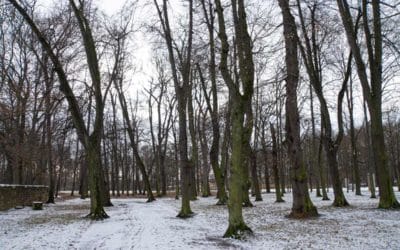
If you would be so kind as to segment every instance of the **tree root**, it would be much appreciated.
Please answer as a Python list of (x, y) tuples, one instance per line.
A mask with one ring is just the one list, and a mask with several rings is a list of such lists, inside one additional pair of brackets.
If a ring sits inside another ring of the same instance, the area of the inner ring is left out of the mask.
[(92, 212), (86, 216), (84, 217), (92, 220), (94, 220), (98, 221), (99, 220), (103, 220), (109, 218), (109, 217), (103, 209), (102, 211), (94, 213), (95, 212)]
[(226, 238), (240, 239), (239, 240), (245, 239), (249, 236), (253, 235), (253, 232), (246, 224), (242, 223), (238, 225), (229, 225), (229, 226), (223, 237)]
[(380, 201), (378, 207), (380, 209), (398, 209), (400, 208), (400, 204), (399, 203), (396, 199), (392, 199), (392, 200), (388, 202), (384, 202)]
[(187, 213), (185, 213), (181, 211), (180, 211), (178, 215), (176, 217), (183, 219), (185, 219), (190, 218), (194, 216), (194, 213), (191, 211)]
[(218, 198), (217, 196), (218, 200), (219, 201), (215, 204), (219, 206), (226, 205), (227, 205), (228, 199), (229, 198), (225, 196), (225, 197)]
[(148, 202), (146, 203), (152, 202), (156, 200), (154, 197), (155, 196), (151, 196), (149, 197), (148, 198), (146, 202)]
[(343, 207), (350, 206), (350, 205), (344, 197), (342, 198), (338, 198), (340, 199), (335, 198), (333, 203), (332, 205), (336, 207)]
[(252, 201), (245, 201), (247, 202), (243, 202), (242, 206), (245, 207), (254, 207), (254, 205), (250, 202)]
[(292, 211), (287, 217), (287, 218), (294, 219), (301, 219), (314, 218), (319, 216), (320, 215), (316, 212), (318, 211), (301, 212), (296, 212)]

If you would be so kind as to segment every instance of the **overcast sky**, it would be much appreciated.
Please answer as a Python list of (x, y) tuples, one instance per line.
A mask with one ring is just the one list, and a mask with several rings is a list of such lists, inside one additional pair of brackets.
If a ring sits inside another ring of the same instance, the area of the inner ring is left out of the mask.
[(101, 9), (109, 15), (112, 14), (120, 9), (125, 2), (125, 0), (96, 0), (98, 3), (99, 1), (98, 5)]
[[(109, 15), (113, 14), (114, 13), (119, 9), (120, 9), (125, 2), (127, 0), (94, 0), (94, 3), (100, 7), (102, 11), (103, 11)], [(53, 6), (61, 1), (67, 1), (65, 0), (39, 0), (37, 1), (38, 5), (46, 7)]]

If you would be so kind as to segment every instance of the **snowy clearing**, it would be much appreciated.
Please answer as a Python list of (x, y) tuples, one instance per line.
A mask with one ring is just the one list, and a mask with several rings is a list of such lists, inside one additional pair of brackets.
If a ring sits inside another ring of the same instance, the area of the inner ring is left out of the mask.
[[(83, 218), (88, 212), (89, 201), (77, 199), (69, 200), (52, 205), (44, 205), (44, 210), (36, 211), (26, 208), (18, 210), (14, 209), (0, 213), (0, 249), (400, 249), (400, 210), (380, 210), (376, 208), (378, 200), (369, 198), (368, 194), (364, 189), (364, 195), (359, 198), (348, 192), (346, 196), (352, 206), (348, 208), (335, 208), (330, 206), (333, 201), (322, 201), (311, 193), (312, 198), (321, 216), (315, 219), (305, 220), (294, 220), (285, 218), (291, 208), (291, 193), (286, 194), (284, 203), (274, 203), (275, 194), (263, 194), (264, 201), (254, 203), (255, 207), (244, 209), (245, 220), (255, 233), (254, 237), (242, 241), (221, 238), (227, 226), (228, 208), (214, 205), (216, 201), (215, 197), (203, 198), (191, 203), (196, 216), (185, 220), (176, 218), (181, 202), (170, 198), (163, 198), (151, 203), (146, 203), (144, 199), (113, 199), (114, 207), (106, 209), (111, 218), (103, 221), (91, 221)], [(400, 192), (395, 193), (400, 199)]]

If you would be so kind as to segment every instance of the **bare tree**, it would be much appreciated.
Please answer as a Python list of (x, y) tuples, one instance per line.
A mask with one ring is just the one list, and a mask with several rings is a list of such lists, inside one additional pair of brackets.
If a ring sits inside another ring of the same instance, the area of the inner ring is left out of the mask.
[[(193, 172), (193, 165), (189, 160), (188, 154), (187, 115), (188, 96), (191, 95), (190, 84), (191, 69), (193, 30), (193, 1), (189, 0), (189, 19), (187, 31), (188, 33), (187, 41), (185, 42), (186, 46), (179, 53), (179, 63), (177, 63), (175, 54), (174, 41), (172, 35), (169, 19), (167, 1), (163, 0), (161, 8), (157, 0), (154, 0), (154, 2), (162, 28), (162, 30), (167, 47), (170, 65), (172, 73), (172, 78), (174, 83), (177, 102), (179, 129), (178, 137), (179, 163), (181, 171), (182, 186), (181, 190), (182, 196), (182, 205), (178, 217), (185, 218), (190, 217), (193, 213), (190, 207), (191, 191), (195, 183), (191, 183), (191, 176)], [(178, 72), (180, 68), (180, 78)]]
[[(125, 22), (122, 26), (118, 27), (108, 27), (108, 33), (112, 40), (113, 49), (114, 63), (110, 77), (110, 84), (113, 84), (118, 96), (119, 101), (122, 112), (123, 118), (125, 122), (126, 130), (129, 136), (131, 148), (132, 148), (136, 163), (139, 168), (144, 180), (145, 186), (147, 192), (148, 202), (154, 201), (155, 199), (152, 191), (150, 182), (146, 167), (142, 158), (139, 153), (138, 145), (135, 139), (135, 127), (133, 127), (129, 112), (127, 103), (123, 88), (124, 78), (126, 63), (126, 43), (127, 37), (130, 32), (129, 28), (131, 23), (132, 16), (131, 15), (126, 18)], [(114, 116), (116, 112), (114, 109)]]
[(219, 67), (225, 83), (228, 87), (230, 96), (232, 99), (232, 118), (232, 162), (229, 185), (230, 194), (228, 206), (229, 210), (229, 226), (223, 237), (241, 238), (253, 231), (244, 223), (242, 212), (242, 205), (245, 201), (244, 196), (248, 190), (248, 170), (250, 147), (250, 141), (253, 125), (252, 102), (254, 78), (254, 68), (252, 52), (251, 41), (247, 28), (246, 12), (243, 0), (232, 0), (232, 13), (236, 38), (235, 49), (237, 52), (239, 67), (239, 78), (236, 82), (229, 71), (228, 64), (229, 45), (226, 30), (225, 20), (221, 1), (217, 0), (215, 2), (219, 28), (218, 35), (221, 42), (221, 57)]
[[(156, 159), (157, 171), (157, 179), (158, 185), (161, 185), (161, 193), (157, 190), (158, 194), (165, 196), (167, 193), (167, 183), (166, 162), (167, 144), (172, 121), (172, 110), (168, 102), (168, 86), (169, 80), (164, 68), (165, 66), (161, 59), (157, 59), (156, 62), (157, 74), (158, 72), (157, 81), (155, 84), (151, 83), (151, 88), (147, 91), (149, 95), (149, 110), (150, 130), (152, 141), (154, 155)], [(153, 102), (155, 102), (156, 114), (156, 121), (153, 120)], [(153, 128), (153, 123), (156, 123), (156, 129)]]
[(358, 36), (353, 17), (350, 11), (350, 7), (347, 0), (337, 0), (339, 11), (346, 34), (349, 45), (353, 54), (357, 69), (358, 77), (361, 83), (364, 98), (368, 106), (371, 122), (371, 139), (378, 180), (380, 197), (379, 208), (398, 208), (400, 205), (394, 194), (389, 171), (384, 137), (382, 117), (382, 59), (383, 51), (382, 40), (381, 7), (382, 3), (378, 0), (372, 0), (370, 3), (372, 7), (372, 24), (369, 20), (371, 16), (368, 12), (370, 9), (368, 0), (361, 1), (361, 12), (365, 39), (363, 40), (367, 49), (369, 72), (367, 72), (366, 62), (363, 58), (361, 51), (361, 46), (357, 39)]
[(286, 137), (288, 148), (288, 154), (292, 165), (291, 168), (291, 175), (293, 190), (293, 202), (290, 216), (294, 218), (301, 218), (314, 216), (318, 215), (317, 209), (313, 204), (309, 196), (307, 184), (307, 176), (305, 163), (302, 156), (302, 151), (301, 147), (300, 134), (299, 113), (297, 103), (297, 87), (299, 79), (299, 64), (297, 54), (298, 51), (297, 30), (294, 18), (290, 11), (289, 0), (279, 0), (279, 5), (281, 9), (283, 18), (283, 23), (286, 57), (285, 55), (286, 69)]
[[(333, 205), (339, 207), (349, 205), (344, 195), (342, 188), (342, 184), (339, 173), (337, 156), (339, 146), (343, 137), (343, 119), (342, 104), (344, 97), (344, 95), (351, 72), (351, 54), (349, 57), (346, 70), (346, 74), (342, 84), (341, 90), (339, 91), (337, 104), (338, 108), (338, 123), (339, 131), (336, 137), (334, 139), (330, 115), (326, 98), (325, 97), (323, 89), (322, 74), (322, 66), (323, 66), (321, 51), (322, 44), (328, 35), (326, 31), (318, 31), (322, 29), (317, 29), (317, 18), (316, 13), (321, 7), (315, 2), (308, 7), (310, 10), (311, 34), (307, 31), (304, 14), (299, 0), (297, 0), (299, 14), (302, 32), (302, 39), (299, 40), (300, 49), (303, 60), (306, 67), (308, 76), (319, 101), (320, 105), (322, 125), (324, 126), (324, 132), (322, 136), (324, 146), (327, 156), (334, 192), (334, 200)], [(322, 37), (320, 41), (317, 37)]]

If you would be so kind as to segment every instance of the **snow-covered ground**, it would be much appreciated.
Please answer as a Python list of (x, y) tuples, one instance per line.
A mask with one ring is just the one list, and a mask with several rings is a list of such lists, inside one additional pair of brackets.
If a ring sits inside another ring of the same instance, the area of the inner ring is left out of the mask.
[[(350, 193), (345, 194), (352, 206), (348, 208), (331, 208), (331, 201), (322, 201), (311, 192), (312, 198), (321, 216), (315, 219), (305, 220), (295, 220), (286, 218), (291, 206), (291, 193), (286, 194), (284, 203), (274, 203), (275, 194), (263, 194), (263, 202), (255, 202), (255, 207), (243, 209), (245, 220), (256, 234), (244, 241), (221, 238), (227, 226), (227, 207), (215, 206), (215, 198), (202, 198), (192, 203), (192, 210), (196, 213), (194, 217), (185, 220), (176, 218), (181, 202), (170, 198), (164, 198), (148, 204), (144, 199), (113, 199), (114, 207), (106, 209), (111, 218), (103, 221), (91, 221), (83, 218), (88, 212), (89, 201), (77, 199), (60, 202), (54, 205), (45, 205), (43, 211), (34, 211), (29, 208), (0, 212), (0, 249), (209, 249), (375, 249), (400, 249), (400, 210), (377, 210), (377, 199), (370, 199), (368, 194), (364, 189), (364, 196), (357, 197)], [(400, 193), (396, 192), (397, 196), (400, 200)]]

